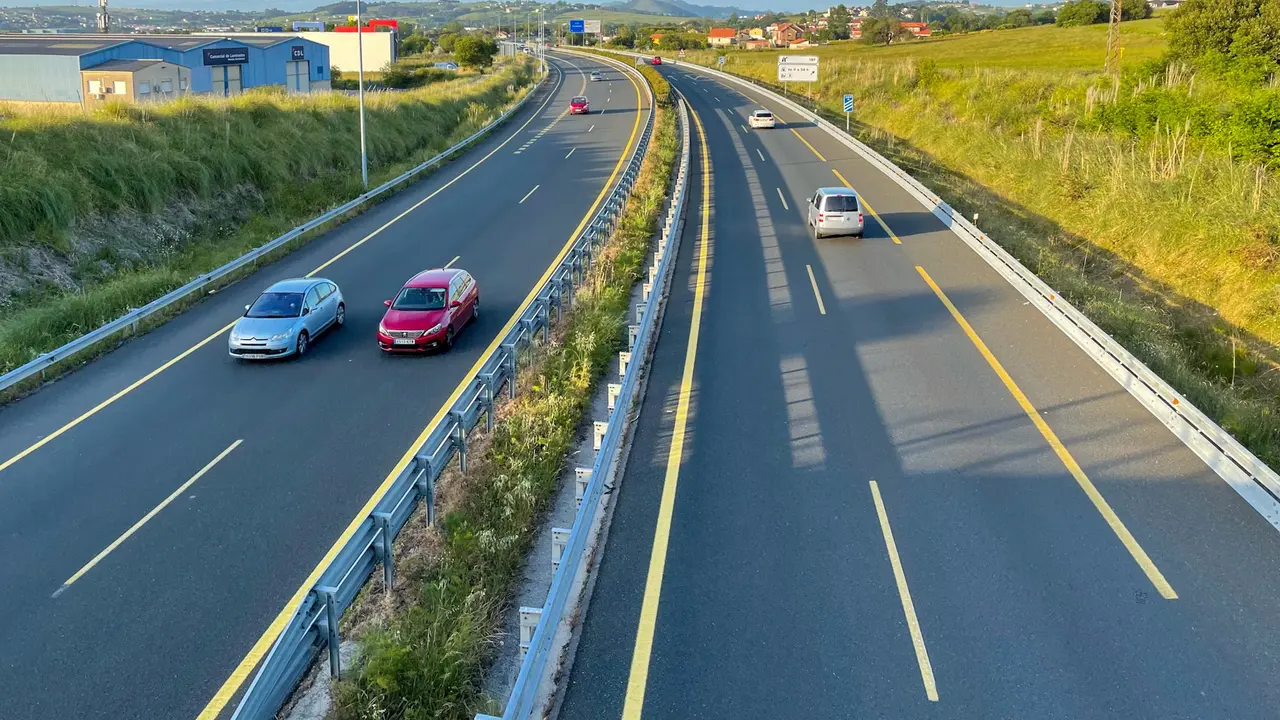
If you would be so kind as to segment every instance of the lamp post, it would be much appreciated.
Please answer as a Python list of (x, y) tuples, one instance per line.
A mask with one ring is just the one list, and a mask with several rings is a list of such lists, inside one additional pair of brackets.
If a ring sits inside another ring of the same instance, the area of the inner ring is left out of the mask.
[(361, 167), (363, 187), (368, 188), (368, 164), (365, 125), (363, 60), (363, 35), (361, 1), (356, 0), (356, 9), (357, 25), (356, 29), (358, 50), (358, 87), (359, 121), (361, 159)]

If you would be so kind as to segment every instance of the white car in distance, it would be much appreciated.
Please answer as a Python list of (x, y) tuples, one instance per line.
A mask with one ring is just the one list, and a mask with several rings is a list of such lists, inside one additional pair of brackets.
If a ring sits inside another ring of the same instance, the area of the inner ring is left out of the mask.
[(749, 124), (751, 128), (775, 128), (775, 118), (771, 112), (766, 110), (757, 110), (752, 112), (749, 118)]

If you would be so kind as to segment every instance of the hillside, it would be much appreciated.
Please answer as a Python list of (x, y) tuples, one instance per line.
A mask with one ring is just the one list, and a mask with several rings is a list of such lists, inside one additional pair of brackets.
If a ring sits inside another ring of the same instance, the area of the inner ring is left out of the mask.
[(679, 0), (626, 0), (622, 2), (611, 3), (603, 6), (611, 10), (647, 14), (694, 18), (694, 17), (727, 18), (732, 14), (745, 15), (754, 13), (754, 11), (745, 11), (735, 7), (724, 7), (707, 5), (703, 6), (693, 4)]

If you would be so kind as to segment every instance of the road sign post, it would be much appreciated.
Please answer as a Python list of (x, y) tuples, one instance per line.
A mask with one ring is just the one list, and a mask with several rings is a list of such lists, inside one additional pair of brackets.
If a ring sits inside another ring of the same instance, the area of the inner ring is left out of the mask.
[(846, 132), (850, 132), (850, 115), (854, 107), (854, 98), (852, 94), (845, 94), (843, 98), (843, 105), (846, 116)]
[(719, 56), (718, 59), (718, 65), (722, 68), (725, 64), (725, 56)]

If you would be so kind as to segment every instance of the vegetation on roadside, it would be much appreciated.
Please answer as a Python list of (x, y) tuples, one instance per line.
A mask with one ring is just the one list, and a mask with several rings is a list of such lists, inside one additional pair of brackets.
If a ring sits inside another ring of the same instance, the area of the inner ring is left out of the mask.
[(473, 444), (469, 473), (456, 487), (440, 488), (450, 499), (442, 508), (441, 525), (428, 531), (436, 542), (428, 559), (404, 583), (408, 606), (361, 638), (360, 662), (335, 691), (335, 716), (341, 720), (432, 718), (470, 720), (476, 711), (490, 710), (480, 688), (504, 609), (518, 578), (538, 520), (557, 485), (568, 452), (582, 422), (595, 384), (622, 346), (631, 289), (641, 277), (653, 233), (658, 225), (680, 147), (672, 111), (657, 107), (652, 144), (634, 192), (626, 206), (619, 228), (596, 260), (565, 319), (521, 376), (521, 393), (499, 410), (500, 423), (492, 434)]
[[(297, 95), (257, 90), (232, 99), (187, 98), (162, 105), (112, 105), (85, 116), (24, 115), (0, 118), (4, 160), (0, 176), (0, 373), (9, 370), (165, 293), (362, 192), (356, 99), (340, 93)], [(528, 89), (535, 76), (531, 64), (520, 60), (485, 78), (462, 78), (407, 92), (371, 94), (365, 99), (371, 186), (398, 174), (478, 130)]]
[[(842, 123), (841, 95), (855, 94), (857, 135), (928, 184), (965, 215), (979, 213), (981, 227), (1265, 461), (1280, 464), (1280, 227), (1280, 186), (1273, 173), (1280, 164), (1280, 92), (1274, 80), (1280, 70), (1280, 22), (1268, 15), (1265, 0), (1189, 0), (1167, 20), (1170, 53), (1163, 49), (1162, 18), (1126, 23), (1121, 36), (1128, 49), (1137, 37), (1143, 60), (1127, 49), (1119, 78), (1101, 75), (1106, 26), (1030, 28), (880, 49), (842, 46), (823, 52), (821, 79), (812, 90), (815, 103), (834, 122)], [(767, 83), (777, 81), (772, 53), (729, 53), (727, 70)], [(1043, 48), (1065, 38), (1082, 45), (1056, 53)], [(1038, 58), (1015, 69), (1008, 64), (1030, 50)], [(689, 59), (712, 67), (716, 56), (705, 52)], [(991, 59), (980, 67), (971, 62), (979, 49)]]

